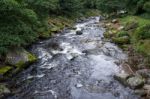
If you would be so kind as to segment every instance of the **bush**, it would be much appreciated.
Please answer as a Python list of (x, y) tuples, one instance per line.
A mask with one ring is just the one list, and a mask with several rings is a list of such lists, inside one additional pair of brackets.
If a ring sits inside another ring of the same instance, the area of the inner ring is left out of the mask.
[(128, 32), (124, 31), (121, 31), (117, 33), (117, 37), (129, 36)]
[(149, 39), (150, 37), (150, 24), (148, 24), (146, 25), (141, 27), (137, 29), (136, 33), (137, 39)]
[(150, 2), (146, 2), (144, 5), (143, 9), (147, 12), (149, 12), (150, 14)]

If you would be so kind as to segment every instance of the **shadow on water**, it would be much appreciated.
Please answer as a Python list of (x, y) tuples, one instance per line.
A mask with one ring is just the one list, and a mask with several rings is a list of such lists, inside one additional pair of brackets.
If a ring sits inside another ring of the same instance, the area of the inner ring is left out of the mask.
[[(123, 87), (123, 86), (113, 79), (113, 75), (117, 73), (124, 72), (123, 68), (119, 65), (115, 64), (116, 62), (120, 62), (126, 59), (127, 57), (115, 44), (108, 42), (103, 41), (103, 34), (105, 30), (101, 26), (101, 22), (99, 22), (99, 17), (88, 18), (85, 22), (75, 24), (76, 30), (68, 30), (61, 34), (59, 34), (48, 40), (39, 42), (37, 44), (33, 45), (31, 51), (37, 55), (39, 59), (39, 61), (21, 73), (17, 76), (15, 81), (11, 81), (17, 84), (13, 88), (15, 95), (8, 98), (9, 99), (140, 99), (134, 95), (132, 91), (128, 88)], [(82, 35), (77, 35), (75, 31), (82, 31)]]

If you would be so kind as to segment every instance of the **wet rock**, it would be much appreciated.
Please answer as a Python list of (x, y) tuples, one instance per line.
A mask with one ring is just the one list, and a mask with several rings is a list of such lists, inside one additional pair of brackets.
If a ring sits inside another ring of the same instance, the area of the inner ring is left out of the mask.
[(144, 82), (145, 82), (143, 78), (139, 76), (135, 76), (131, 77), (127, 79), (127, 83), (130, 88), (135, 89), (142, 88), (144, 86)]
[(75, 85), (77, 86), (75, 87), (79, 88), (83, 87), (83, 85), (79, 83)]
[(131, 75), (124, 73), (120, 73), (122, 74), (118, 74), (114, 75), (114, 79), (118, 81), (122, 84), (126, 86), (127, 86), (127, 82), (126, 81), (129, 77)]
[(138, 70), (136, 73), (141, 75), (142, 77), (146, 78), (150, 78), (150, 69), (140, 69), (142, 70)]
[(101, 54), (102, 50), (100, 49), (91, 49), (87, 50), (83, 50), (82, 53), (90, 54), (97, 55)]
[(147, 91), (142, 89), (140, 90), (134, 90), (134, 94), (142, 96), (142, 97), (147, 95)]
[(5, 95), (11, 94), (11, 91), (5, 86), (7, 85), (1, 84), (0, 85), (0, 98), (4, 98), (4, 94)]
[(58, 43), (52, 42), (54, 43), (49, 43), (48, 45), (49, 49), (52, 49), (62, 51), (63, 50)]
[(76, 31), (76, 35), (82, 35), (84, 33), (81, 31)]
[(36, 56), (32, 54), (29, 52), (28, 52), (25, 50), (21, 48), (22, 49), (18, 49), (10, 51), (6, 56), (6, 62), (9, 64), (14, 66), (18, 68), (24, 68), (22, 67), (26, 66), (31, 63), (35, 62), (37, 60)]

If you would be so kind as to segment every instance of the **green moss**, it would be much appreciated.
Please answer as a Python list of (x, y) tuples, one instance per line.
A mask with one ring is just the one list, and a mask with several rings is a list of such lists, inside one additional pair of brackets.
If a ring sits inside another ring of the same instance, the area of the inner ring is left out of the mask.
[(30, 53), (28, 53), (28, 58), (30, 63), (31, 61), (31, 63), (36, 61), (37, 59), (38, 58), (34, 55)]
[(144, 5), (144, 7), (143, 7), (146, 12), (150, 13), (150, 0), (148, 3), (147, 1)]
[(49, 38), (51, 35), (51, 31), (48, 31), (40, 33), (40, 36), (38, 37), (43, 38)]
[(120, 22), (124, 25), (128, 24), (127, 23), (135, 21), (138, 22), (139, 26), (144, 26), (142, 25), (150, 24), (150, 20), (148, 19), (143, 18), (138, 16), (125, 16), (127, 17), (120, 18)]
[(0, 74), (3, 75), (5, 74), (13, 68), (10, 66), (2, 66), (4, 67), (0, 67)]
[(2, 94), (6, 94), (10, 93), (10, 90), (5, 86), (7, 85), (1, 84), (0, 85), (0, 96)]
[(141, 53), (146, 54), (144, 55), (150, 56), (150, 40), (143, 40), (139, 41), (136, 45), (136, 50)]
[(130, 42), (130, 41), (129, 37), (125, 36), (123, 37), (113, 37), (112, 40), (114, 43), (119, 44), (129, 44)]
[(128, 32), (126, 31), (121, 31), (117, 33), (117, 37), (129, 36)]
[(137, 39), (137, 40), (144, 39), (150, 39), (150, 24), (145, 24), (147, 25), (142, 26), (137, 29), (137, 31), (135, 31), (135, 35)]
[(25, 62), (24, 61), (20, 61), (16, 64), (14, 65), (18, 68), (23, 68), (25, 66)]

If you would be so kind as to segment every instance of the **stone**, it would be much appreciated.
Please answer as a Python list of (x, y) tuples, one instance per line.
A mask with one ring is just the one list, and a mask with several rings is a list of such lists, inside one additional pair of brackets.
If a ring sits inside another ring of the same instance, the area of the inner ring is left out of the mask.
[(138, 27), (138, 23), (135, 21), (127, 23), (124, 29), (124, 30), (128, 30), (126, 31), (137, 28)]
[(146, 84), (143, 86), (143, 89), (150, 91), (150, 85)]
[(76, 35), (82, 35), (84, 33), (81, 31), (76, 31)]
[(140, 69), (142, 70), (138, 70), (136, 73), (140, 75), (145, 78), (150, 78), (150, 69)]
[(147, 95), (147, 91), (142, 89), (141, 90), (137, 89), (139, 90), (134, 90), (134, 94), (137, 95), (143, 96), (142, 97)]
[(11, 91), (5, 86), (7, 85), (1, 84), (0, 85), (0, 98), (2, 98), (4, 94), (5, 95), (11, 94)]
[(6, 56), (6, 63), (10, 65), (14, 66), (18, 68), (21, 68), (27, 65), (36, 61), (37, 59), (37, 57), (29, 52), (28, 53), (25, 49), (19, 48), (21, 49), (16, 49), (9, 52), (8, 53)]
[(123, 30), (124, 28), (124, 26), (120, 26), (119, 28), (118, 26), (118, 30)]
[(126, 81), (130, 75), (125, 73), (122, 73), (114, 75), (114, 79), (118, 81), (122, 84), (126, 86), (127, 86), (127, 82)]
[(107, 27), (111, 26), (111, 23), (108, 23), (104, 25), (108, 26)]
[(118, 20), (117, 19), (113, 19), (112, 22), (113, 23), (118, 23)]
[(135, 89), (142, 88), (144, 86), (144, 82), (145, 82), (143, 78), (139, 76), (133, 76), (131, 77), (130, 77), (127, 79), (127, 83), (130, 88)]
[(146, 84), (150, 84), (150, 78), (146, 78)]

